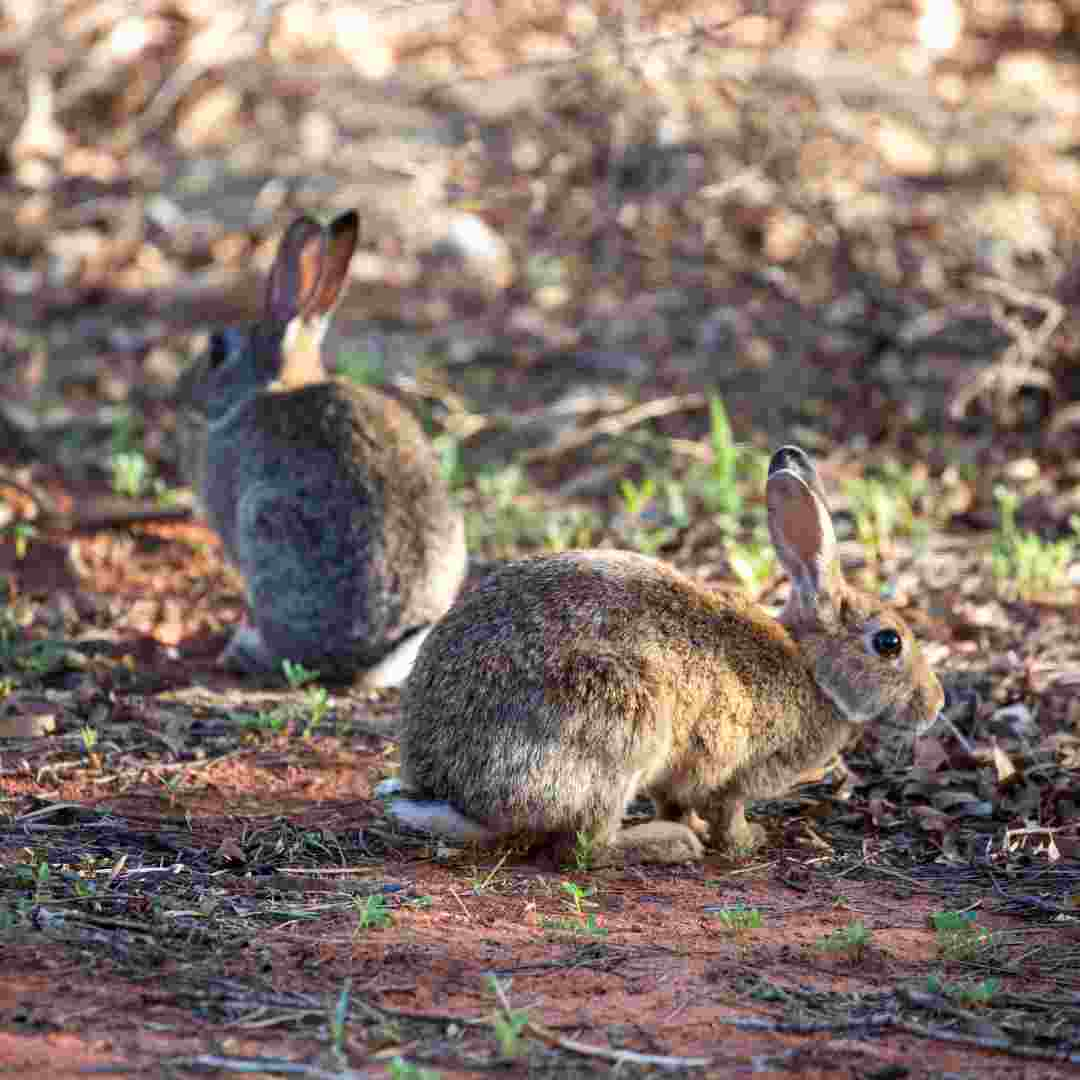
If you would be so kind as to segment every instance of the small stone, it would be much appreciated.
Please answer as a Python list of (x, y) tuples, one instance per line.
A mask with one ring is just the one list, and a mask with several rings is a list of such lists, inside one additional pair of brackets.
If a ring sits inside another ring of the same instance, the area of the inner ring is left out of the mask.
[(221, 85), (206, 92), (183, 110), (176, 127), (176, 140), (183, 149), (193, 150), (227, 143), (235, 137), (235, 127), (239, 119), (244, 100), (238, 91), (228, 85)]
[(771, 212), (766, 219), (764, 227), (763, 249), (765, 255), (770, 261), (783, 263), (791, 261), (803, 253), (811, 237), (812, 230), (806, 219), (802, 216), (783, 209), (778, 209)]
[(915, 129), (884, 117), (876, 126), (873, 132), (873, 142), (885, 163), (897, 175), (909, 177), (927, 177), (937, 172), (940, 164), (938, 151), (931, 141)]
[(1053, 88), (1055, 80), (1054, 66), (1044, 52), (1033, 50), (1022, 50), (1003, 55), (996, 64), (996, 73), (999, 79), (1010, 86), (1040, 94)]

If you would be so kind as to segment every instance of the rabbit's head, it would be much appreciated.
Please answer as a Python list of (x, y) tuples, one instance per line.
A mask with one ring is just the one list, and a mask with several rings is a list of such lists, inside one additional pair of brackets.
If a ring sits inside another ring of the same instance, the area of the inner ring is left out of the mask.
[(345, 280), (358, 235), (358, 215), (351, 210), (324, 227), (306, 216), (295, 220), (282, 238), (269, 276), (263, 318), (249, 327), (214, 331), (205, 352), (182, 377), (176, 396), (195, 413), (214, 421), (258, 392), (269, 389), (291, 389), (327, 378), (320, 348)]
[(791, 580), (791, 592), (780, 619), (798, 645), (820, 689), (850, 722), (861, 724), (888, 715), (910, 724), (921, 734), (934, 723), (945, 703), (945, 694), (904, 620), (889, 606), (850, 587), (844, 579), (836, 553), (836, 539), (823, 488), (815, 468), (803, 451), (790, 445), (777, 451), (770, 463), (766, 492), (769, 530), (779, 558)]

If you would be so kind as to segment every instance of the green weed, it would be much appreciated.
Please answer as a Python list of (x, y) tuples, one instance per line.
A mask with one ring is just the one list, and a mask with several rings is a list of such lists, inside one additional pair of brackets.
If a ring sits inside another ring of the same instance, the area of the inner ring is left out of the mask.
[(948, 984), (944, 982), (935, 975), (927, 977), (927, 988), (929, 992), (946, 996), (964, 1006), (985, 1006), (990, 1005), (1000, 986), (1000, 980), (996, 978), (988, 978), (977, 982)]
[(740, 903), (730, 908), (723, 908), (712, 913), (725, 929), (729, 930), (736, 934), (741, 934), (749, 930), (761, 928), (763, 924), (763, 920), (759, 910), (755, 908), (749, 908)]
[(582, 872), (587, 871), (592, 868), (595, 857), (596, 842), (594, 836), (584, 831), (578, 831), (575, 835), (573, 855), (575, 869)]
[(257, 713), (235, 712), (229, 714), (229, 719), (245, 730), (279, 733), (285, 730), (289, 722), (289, 715), (286, 707), (278, 707), (269, 711)]
[(1000, 520), (991, 551), (991, 570), (1000, 594), (1011, 599), (1026, 599), (1060, 589), (1068, 583), (1068, 566), (1077, 554), (1077, 542), (1080, 537), (1080, 515), (1073, 515), (1069, 522), (1074, 536), (1054, 541), (1044, 540), (1033, 532), (1020, 530), (1015, 520), (1020, 497), (999, 484), (993, 492), (999, 509)]
[(751, 593), (759, 593), (770, 580), (777, 570), (778, 562), (775, 551), (767, 535), (761, 536), (755, 534), (754, 538), (747, 542), (728, 541), (727, 553), (730, 566), (744, 588)]
[(357, 931), (385, 928), (393, 924), (393, 916), (383, 895), (379, 894), (372, 894), (365, 897), (355, 897), (353, 902), (357, 912)]
[(422, 1068), (397, 1056), (389, 1061), (387, 1067), (389, 1077), (393, 1080), (441, 1080), (439, 1071)]
[(14, 872), (17, 882), (25, 889), (32, 892), (34, 903), (40, 902), (47, 894), (52, 875), (50, 867), (47, 861), (31, 852), (31, 860), (27, 863), (19, 863), (14, 866)]
[(708, 435), (710, 455), (708, 463), (691, 469), (687, 479), (688, 486), (702, 501), (707, 512), (715, 516), (722, 532), (730, 536), (737, 531), (740, 520), (749, 510), (745, 493), (761, 491), (767, 468), (767, 459), (755, 449), (735, 442), (727, 413), (721, 398), (712, 395), (709, 401), (710, 429)]
[(597, 526), (597, 516), (588, 508), (572, 507), (551, 510), (547, 518), (541, 543), (545, 551), (558, 552), (573, 548), (586, 548), (594, 546)]
[(589, 897), (593, 896), (596, 891), (595, 886), (583, 887), (571, 881), (564, 881), (560, 883), (560, 890), (567, 894), (569, 904), (575, 914), (582, 915), (586, 907), (596, 907), (595, 903), (589, 901)]
[(488, 988), (495, 994), (501, 1010), (492, 1023), (499, 1045), (500, 1055), (505, 1058), (515, 1058), (520, 1052), (520, 1034), (529, 1022), (528, 1010), (515, 1010), (510, 1008), (504, 991), (496, 976), (492, 975), (487, 977)]
[(286, 659), (281, 664), (283, 674), (290, 689), (296, 690), (317, 679), (319, 675), (318, 671), (305, 668), (302, 664)]
[(680, 485), (672, 479), (663, 480), (663, 500), (657, 499), (657, 482), (653, 476), (646, 476), (639, 485), (628, 478), (621, 481), (619, 489), (626, 524), (623, 530), (625, 539), (630, 548), (648, 555), (654, 555), (663, 547), (674, 541), (679, 531), (690, 522), (684, 493)]
[(760, 979), (749, 992), (750, 999), (772, 1002), (785, 1002), (790, 1000), (790, 994), (782, 988), (764, 979)]
[(346, 977), (330, 1018), (329, 1027), (331, 1035), (332, 1051), (338, 1062), (344, 1063), (346, 1059), (345, 1048), (344, 1044), (347, 1024), (350, 994), (352, 981), (350, 977)]
[(305, 693), (302, 707), (306, 714), (305, 736), (309, 736), (314, 730), (325, 718), (330, 708), (330, 699), (328, 691), (322, 687), (312, 687)]
[(861, 920), (856, 920), (846, 926), (822, 937), (816, 944), (816, 948), (822, 952), (834, 954), (846, 954), (852, 963), (861, 962), (872, 937), (872, 932), (866, 928)]
[(545, 918), (542, 922), (543, 928), (602, 937), (608, 935), (608, 930), (600, 926), (596, 915), (585, 909), (598, 906), (588, 898), (595, 894), (595, 886), (583, 887), (571, 881), (560, 882), (560, 890), (566, 894), (564, 901), (572, 912), (572, 917), (559, 917)]
[(112, 488), (116, 494), (131, 498), (139, 498), (151, 487), (152, 468), (141, 450), (111, 455), (109, 460)]
[(516, 552), (529, 537), (537, 534), (543, 527), (541, 515), (523, 501), (525, 486), (523, 471), (514, 465), (494, 472), (482, 473), (476, 477), (475, 488), (482, 506), (466, 514), (466, 529), (469, 549), (487, 551), (497, 557), (506, 557)]
[(31, 540), (38, 535), (38, 529), (31, 523), (24, 521), (17, 521), (7, 526), (4, 531), (13, 541), (16, 560), (21, 561), (28, 553)]
[(509, 466), (494, 472), (480, 473), (475, 480), (475, 500), (466, 513), (466, 532), (469, 549), (494, 558), (511, 557), (525, 549), (563, 550), (568, 547), (589, 546), (598, 520), (591, 511), (576, 507), (548, 508), (527, 492), (525, 473), (518, 466)]
[(936, 934), (939, 956), (946, 961), (971, 961), (985, 958), (987, 954), (995, 952), (998, 942), (992, 933), (976, 924), (974, 912), (945, 911), (931, 915), (930, 922)]
[(63, 670), (76, 661), (66, 641), (52, 638), (38, 639), (28, 639), (16, 615), (10, 608), (2, 608), (0, 612), (0, 670), (40, 679)]
[(701, 494), (707, 510), (723, 518), (737, 518), (743, 507), (743, 498), (739, 486), (741, 450), (734, 441), (730, 422), (721, 398), (712, 395), (709, 402), (710, 427), (708, 440), (711, 452), (711, 461), (701, 477)]

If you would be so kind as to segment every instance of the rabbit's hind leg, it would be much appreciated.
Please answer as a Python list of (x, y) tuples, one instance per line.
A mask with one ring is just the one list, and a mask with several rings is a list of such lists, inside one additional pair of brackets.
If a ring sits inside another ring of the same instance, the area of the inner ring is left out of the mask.
[(703, 856), (704, 846), (688, 825), (680, 821), (653, 821), (626, 828), (622, 827), (623, 812), (639, 790), (643, 772), (637, 770), (627, 778), (621, 797), (610, 806), (607, 820), (592, 828), (562, 838), (562, 847), (571, 850), (576, 859), (584, 856), (591, 868), (623, 863), (652, 863), (665, 864), (695, 861)]
[(691, 828), (678, 822), (654, 820), (643, 824), (629, 827), (619, 833), (609, 851), (619, 854), (619, 861), (664, 864), (693, 862), (700, 859), (704, 853), (704, 845)]

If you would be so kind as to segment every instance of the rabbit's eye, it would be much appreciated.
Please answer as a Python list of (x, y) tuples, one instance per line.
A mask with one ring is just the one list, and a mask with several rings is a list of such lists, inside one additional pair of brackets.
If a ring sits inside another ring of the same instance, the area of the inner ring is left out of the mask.
[(210, 370), (216, 369), (225, 359), (229, 352), (226, 340), (223, 334), (219, 332), (215, 332), (210, 337), (208, 345), (208, 359)]
[(870, 640), (875, 653), (884, 659), (894, 659), (901, 654), (903, 646), (902, 638), (896, 630), (887, 628), (876, 632)]

